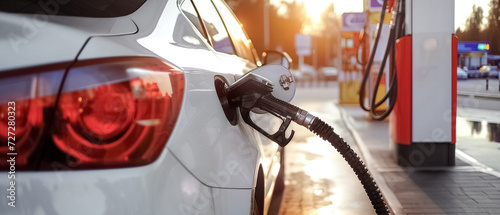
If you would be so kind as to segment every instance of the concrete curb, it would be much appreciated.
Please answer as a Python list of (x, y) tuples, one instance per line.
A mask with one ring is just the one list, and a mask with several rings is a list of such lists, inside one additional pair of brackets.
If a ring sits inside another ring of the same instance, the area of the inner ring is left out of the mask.
[(478, 171), (495, 176), (498, 178), (500, 178), (500, 172), (498, 172), (480, 162), (468, 155), (462, 151), (458, 149), (456, 149), (456, 156), (461, 160), (474, 167), (478, 167), (479, 168)]
[[(377, 169), (375, 161), (370, 152), (367, 146), (354, 126), (353, 122), (354, 120), (343, 108), (336, 104), (341, 114), (342, 120), (348, 130), (353, 137), (360, 151), (360, 155), (364, 160), (369, 171), (370, 171), (387, 203), (391, 213), (397, 215), (402, 214), (406, 214), (402, 205), (394, 193), (390, 188), (380, 172), (380, 169)], [(442, 169), (447, 171), (470, 172), (481, 172), (500, 178), (500, 173), (481, 163), (458, 149), (456, 149), (456, 157), (470, 165), (466, 167), (455, 167), (451, 169), (447, 167), (423, 168), (427, 170), (431, 169), (438, 170)], [(393, 169), (390, 171), (399, 171), (399, 168)]]
[(467, 96), (479, 98), (494, 99), (499, 99), (500, 101), (500, 91), (499, 94), (485, 93), (476, 93), (470, 92), (458, 91), (457, 94), (459, 96)]
[(374, 160), (366, 145), (354, 127), (351, 121), (352, 117), (348, 116), (344, 109), (337, 104), (336, 105), (339, 109), (341, 113), (343, 123), (345, 124), (347, 129), (351, 134), (360, 150), (361, 154), (360, 156), (363, 158), (367, 167), (378, 186), (388, 205), (389, 209), (392, 214), (405, 214), (402, 206), (398, 199), (394, 193), (389, 187), (381, 174), (376, 169)]

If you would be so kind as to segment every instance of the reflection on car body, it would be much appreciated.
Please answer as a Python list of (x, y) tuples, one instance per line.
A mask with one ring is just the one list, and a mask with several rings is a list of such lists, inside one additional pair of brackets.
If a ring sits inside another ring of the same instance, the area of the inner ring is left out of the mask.
[[(0, 38), (2, 64), (0, 66), (0, 129), (7, 125), (7, 103), (13, 101), (17, 106), (17, 165), (16, 192), (22, 197), (11, 214), (75, 214), (75, 210), (81, 214), (247, 214), (252, 211), (262, 213), (267, 207), (275, 186), (282, 184), (282, 148), (261, 136), (246, 124), (230, 125), (223, 113), (214, 88), (214, 75), (221, 75), (231, 82), (248, 71), (262, 65), (252, 44), (230, 10), (222, 0), (144, 0), (99, 2), (75, 0), (49, 8), (54, 11), (44, 11), (46, 5), (8, 0), (10, 6), (0, 8), (0, 29), (12, 33), (17, 41), (29, 41), (13, 46), (7, 36)], [(28, 38), (24, 32), (26, 23), (39, 23), (35, 14), (48, 16), (43, 26), (36, 26), (37, 33)], [(273, 125), (272, 117), (260, 117), (256, 120), (265, 125)], [(7, 211), (7, 197), (0, 200), (0, 211)], [(10, 167), (4, 160), (0, 162), (1, 171), (5, 173)], [(9, 181), (4, 177), (0, 182), (0, 187), (7, 187)], [(0, 153), (6, 153), (9, 148), (0, 143)], [(0, 135), (2, 143), (7, 142), (3, 131)]]

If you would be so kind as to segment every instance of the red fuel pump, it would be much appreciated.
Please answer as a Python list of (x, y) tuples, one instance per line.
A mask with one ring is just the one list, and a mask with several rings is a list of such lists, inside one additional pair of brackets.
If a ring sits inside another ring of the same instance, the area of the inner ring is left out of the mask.
[(406, 0), (406, 10), (405, 35), (397, 40), (395, 53), (398, 87), (397, 85), (398, 97), (390, 121), (391, 137), (399, 165), (406, 166), (451, 166), (455, 164), (456, 123), (457, 73), (457, 39), (454, 35), (454, 0), (429, 1), (421, 0)]
[[(393, 15), (388, 45), (385, 52), (377, 82), (380, 82), (385, 65), (386, 59), (390, 58), (390, 83), (386, 95), (379, 101), (372, 99), (369, 106), (365, 105), (360, 96), (360, 103), (362, 108), (370, 112), (374, 119), (382, 120), (392, 112), (389, 123), (392, 143), (398, 164), (405, 166), (450, 166), (455, 164), (455, 151), (456, 133), (455, 129), (456, 117), (456, 99), (457, 39), (454, 35), (454, 0), (438, 0), (434, 1), (420, 0), (398, 0), (397, 2), (385, 0), (383, 8), (393, 8)], [(389, 104), (387, 111), (381, 114), (376, 113), (375, 109), (387, 100)], [(373, 62), (374, 52), (372, 52), (365, 71), (366, 76)], [(364, 93), (366, 80), (363, 80), (360, 95)], [(376, 50), (379, 38), (378, 34), (372, 50)], [(383, 20), (385, 13), (384, 9), (381, 14), (381, 20)], [(380, 23), (378, 33), (380, 34)], [(389, 7), (392, 3), (394, 7)], [(377, 84), (374, 91), (378, 88)]]

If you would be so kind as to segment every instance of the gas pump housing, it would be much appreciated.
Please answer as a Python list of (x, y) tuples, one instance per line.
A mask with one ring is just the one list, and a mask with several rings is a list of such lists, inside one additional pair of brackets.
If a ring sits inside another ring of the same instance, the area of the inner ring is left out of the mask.
[(398, 97), (390, 121), (390, 129), (392, 144), (398, 163), (403, 166), (455, 166), (456, 121), (457, 71), (457, 39), (454, 35), (454, 0), (406, 0), (406, 12), (405, 23), (406, 35), (396, 41), (396, 62), (398, 86)]

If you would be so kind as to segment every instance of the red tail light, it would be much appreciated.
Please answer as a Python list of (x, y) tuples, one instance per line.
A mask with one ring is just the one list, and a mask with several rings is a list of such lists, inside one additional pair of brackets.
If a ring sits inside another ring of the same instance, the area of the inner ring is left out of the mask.
[(134, 166), (146, 164), (155, 160), (161, 153), (173, 129), (180, 110), (184, 88), (184, 78), (182, 72), (169, 64), (154, 58), (117, 58), (104, 60), (82, 62), (71, 69), (66, 81), (56, 114), (55, 128), (53, 132), (53, 139), (58, 148), (69, 155), (66, 160), (68, 166), (75, 168), (93, 168), (123, 166)]
[(10, 74), (27, 74), (17, 76), (4, 78), (0, 79), (0, 120), (0, 159), (0, 169), (5, 170), (10, 169), (11, 163), (6, 162), (15, 156), (15, 163), (11, 164), (17, 170), (28, 169), (32, 169), (35, 164), (27, 161), (40, 146), (44, 134), (48, 129), (45, 123), (48, 119), (46, 114), (54, 104), (57, 91), (63, 76), (64, 70), (63, 66), (55, 65), (50, 71), (46, 71), (46, 68), (34, 68), (22, 71), (14, 71)]
[[(43, 121), (43, 105), (41, 101), (36, 99), (26, 99), (28, 100), (18, 101), (14, 100), (0, 105), (0, 141), (2, 141), (2, 145), (0, 148), (0, 152), (8, 158), (16, 154), (16, 165), (20, 167), (27, 165), (27, 160), (32, 151), (36, 146), (36, 144), (42, 136), (44, 128)], [(6, 159), (2, 159), (2, 163), (6, 161)]]
[[(16, 168), (24, 165), (28, 169), (52, 169), (54, 161), (59, 166), (63, 165), (72, 169), (128, 167), (148, 164), (156, 160), (163, 150), (174, 127), (180, 111), (184, 90), (184, 77), (181, 71), (169, 64), (156, 58), (144, 57), (121, 57), (78, 62), (69, 70), (57, 104), (55, 102), (59, 84), (51, 83), (52, 92), (44, 96), (29, 97), (21, 96), (0, 97), (0, 154), (8, 153), (7, 138), (5, 134), (9, 123), (7, 102), (16, 97), (16, 138), (18, 153)], [(3, 158), (0, 164), (0, 169), (8, 169), (8, 165)], [(18, 88), (26, 91), (26, 86)], [(48, 109), (52, 110), (51, 114), (47, 114)], [(42, 139), (43, 134), (49, 138)], [(53, 115), (51, 119), (46, 118)]]

